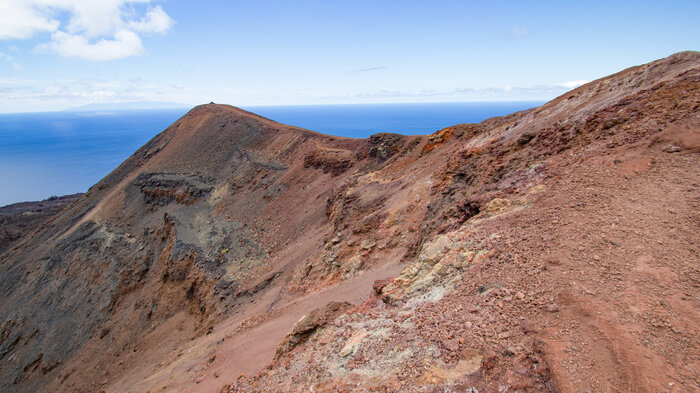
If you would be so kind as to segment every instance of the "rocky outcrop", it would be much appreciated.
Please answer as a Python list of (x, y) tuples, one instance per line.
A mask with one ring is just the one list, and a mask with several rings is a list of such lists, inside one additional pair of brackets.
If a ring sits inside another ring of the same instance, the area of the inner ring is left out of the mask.
[(188, 175), (172, 173), (141, 173), (134, 181), (134, 185), (136, 185), (144, 195), (147, 205), (163, 206), (172, 201), (176, 201), (183, 204), (192, 204), (209, 194), (214, 188), (212, 185), (208, 184), (206, 179), (198, 175)]
[(398, 134), (388, 133), (381, 133), (373, 135), (368, 138), (369, 151), (368, 153), (369, 157), (382, 162), (399, 153), (402, 149), (408, 138)]
[(329, 173), (335, 176), (337, 176), (345, 172), (352, 167), (355, 161), (355, 158), (352, 152), (344, 150), (316, 150), (307, 154), (304, 160), (304, 167), (309, 168), (319, 169), (323, 171), (323, 173)]
[(316, 331), (334, 320), (337, 315), (349, 309), (352, 305), (346, 302), (332, 302), (321, 308), (313, 310), (311, 313), (305, 315), (298, 321), (294, 325), (292, 329), (282, 342), (278, 346), (275, 357), (277, 359), (293, 350), (297, 346), (307, 341)]

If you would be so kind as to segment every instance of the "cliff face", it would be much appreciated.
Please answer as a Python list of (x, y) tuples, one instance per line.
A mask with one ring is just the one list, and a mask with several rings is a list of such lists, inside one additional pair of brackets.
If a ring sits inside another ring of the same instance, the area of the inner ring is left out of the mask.
[(197, 107), (141, 148), (118, 168), (38, 231), (13, 243), (0, 257), (0, 388), (4, 391), (220, 391), (299, 391), (442, 391), (446, 389), (490, 391), (644, 391), (698, 389), (698, 228), (700, 54), (685, 52), (590, 83), (535, 109), (474, 124), (454, 125), (428, 136), (375, 135), (365, 140), (334, 137), (284, 125), (229, 106), (211, 104)]

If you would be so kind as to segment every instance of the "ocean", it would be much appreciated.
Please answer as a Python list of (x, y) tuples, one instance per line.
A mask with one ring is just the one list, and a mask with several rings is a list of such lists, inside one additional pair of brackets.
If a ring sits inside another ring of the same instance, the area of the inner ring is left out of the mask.
[[(116, 167), (142, 145), (186, 113), (188, 109), (151, 109), (89, 112), (54, 112), (11, 114), (0, 114), (0, 206), (22, 201), (41, 200), (53, 195), (62, 195), (85, 191)], [(393, 132), (410, 135), (427, 134), (448, 126), (465, 122), (474, 123), (495, 116), (499, 116), (541, 105), (543, 102), (492, 102), (488, 103), (451, 103), (289, 106), (243, 107), (250, 111), (279, 122), (333, 135), (362, 138), (380, 132)]]

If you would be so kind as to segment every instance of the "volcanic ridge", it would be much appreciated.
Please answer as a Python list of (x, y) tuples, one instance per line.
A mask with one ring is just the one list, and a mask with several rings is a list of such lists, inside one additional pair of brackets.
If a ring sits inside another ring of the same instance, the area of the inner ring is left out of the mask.
[(198, 106), (151, 140), (86, 193), (61, 200), (40, 217), (25, 205), (0, 212), (0, 392), (700, 392), (700, 93), (700, 52), (683, 52), (588, 83), (540, 107), (472, 124), (459, 124), (423, 137), (381, 133), (366, 139), (336, 137), (278, 123), (231, 106), (212, 104)]

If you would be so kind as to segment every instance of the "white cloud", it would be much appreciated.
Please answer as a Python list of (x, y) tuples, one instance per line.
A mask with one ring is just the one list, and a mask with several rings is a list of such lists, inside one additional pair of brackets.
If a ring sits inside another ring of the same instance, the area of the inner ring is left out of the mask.
[(587, 81), (572, 81), (560, 83), (526, 87), (518, 86), (509, 86), (478, 88), (456, 88), (448, 90), (434, 90), (400, 91), (384, 90), (372, 92), (327, 96), (325, 100), (336, 100), (340, 102), (443, 102), (474, 101), (526, 101), (531, 100), (536, 101), (552, 99)]
[(589, 82), (588, 80), (575, 80), (573, 81), (569, 81), (558, 83), (557, 86), (559, 86), (564, 87), (568, 89), (573, 89), (582, 85)]
[(149, 9), (145, 17), (138, 21), (133, 21), (129, 24), (135, 31), (142, 32), (148, 32), (165, 33), (171, 27), (174, 22), (163, 10), (160, 6), (157, 6)]
[(37, 45), (38, 52), (51, 52), (63, 56), (99, 61), (123, 58), (140, 54), (144, 51), (139, 34), (157, 33), (163, 34), (171, 28), (174, 22), (166, 12), (159, 6), (144, 8), (151, 0), (0, 0), (0, 40), (17, 39), (28, 39), (40, 33), (51, 33), (51, 41)]
[(0, 112), (20, 112), (25, 111), (30, 107), (32, 111), (53, 110), (64, 109), (87, 104), (98, 103), (143, 102), (159, 102), (170, 101), (190, 103), (194, 104), (206, 101), (209, 92), (200, 94), (193, 99), (193, 90), (185, 86), (172, 86), (153, 84), (145, 84), (139, 80), (130, 81), (112, 80), (96, 78), (62, 79), (49, 81), (25, 79), (17, 77), (0, 77)]
[(100, 39), (91, 43), (86, 37), (79, 35), (73, 35), (59, 31), (52, 35), (52, 42), (40, 47), (40, 50), (51, 51), (67, 57), (76, 57), (88, 60), (99, 61), (103, 61), (124, 58), (140, 54), (143, 50), (142, 42), (137, 34), (129, 30), (120, 30), (115, 32), (112, 39)]
[(55, 31), (59, 26), (59, 22), (49, 16), (49, 10), (44, 7), (40, 7), (34, 4), (29, 0), (2, 0), (0, 3), (0, 40), (15, 39), (24, 39), (32, 37), (35, 33)]

